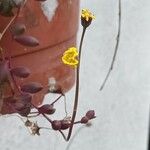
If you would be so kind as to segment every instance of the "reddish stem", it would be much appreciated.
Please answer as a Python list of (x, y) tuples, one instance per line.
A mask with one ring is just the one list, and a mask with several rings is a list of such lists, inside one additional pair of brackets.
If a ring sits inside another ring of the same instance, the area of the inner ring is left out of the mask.
[(76, 84), (75, 97), (73, 111), (72, 115), (71, 126), (70, 126), (67, 138), (67, 140), (68, 142), (70, 138), (72, 133), (73, 127), (75, 121), (77, 110), (78, 104), (79, 90), (79, 80), (80, 76), (79, 78), (80, 68), (81, 56), (81, 52), (83, 43), (84, 35), (85, 35), (86, 27), (83, 27), (83, 29), (80, 43), (79, 50), (79, 59), (78, 57), (79, 61), (79, 62), (76, 73)]
[(58, 98), (51, 103), (51, 105), (53, 105), (64, 95), (61, 94)]

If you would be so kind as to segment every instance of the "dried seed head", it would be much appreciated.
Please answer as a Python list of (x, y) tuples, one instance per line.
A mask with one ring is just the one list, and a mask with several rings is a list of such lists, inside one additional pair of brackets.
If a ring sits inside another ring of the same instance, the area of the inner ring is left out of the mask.
[(40, 135), (39, 130), (40, 132), (40, 128), (37, 123), (38, 122), (32, 122), (32, 126), (31, 124), (30, 128), (32, 135), (37, 135), (35, 134)]
[(29, 127), (33, 124), (32, 123), (31, 121), (27, 119), (26, 123), (25, 121), (25, 126)]

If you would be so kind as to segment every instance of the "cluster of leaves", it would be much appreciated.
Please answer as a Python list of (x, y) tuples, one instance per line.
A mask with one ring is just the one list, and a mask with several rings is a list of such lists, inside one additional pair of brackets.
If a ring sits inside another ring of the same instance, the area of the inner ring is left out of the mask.
[[(94, 110), (89, 110), (79, 121), (75, 121), (70, 117), (64, 117), (63, 119), (59, 119), (51, 120), (49, 116), (54, 114), (56, 112), (56, 108), (54, 108), (54, 104), (63, 96), (64, 97), (65, 96), (60, 86), (57, 85), (56, 88), (49, 92), (57, 94), (61, 95), (60, 96), (50, 104), (44, 104), (41, 106), (36, 106), (32, 103), (33, 95), (39, 92), (44, 88), (41, 84), (37, 82), (33, 82), (25, 83), (21, 85), (19, 85), (17, 81), (20, 77), (21, 79), (25, 78), (28, 78), (31, 73), (31, 71), (26, 67), (22, 66), (18, 66), (14, 68), (11, 64), (11, 57), (10, 55), (7, 59), (4, 55), (5, 51), (3, 51), (2, 47), (0, 47), (2, 58), (1, 56), (0, 63), (0, 101), (2, 101), (5, 103), (3, 105), (14, 113), (18, 113), (21, 116), (27, 118), (27, 120), (24, 125), (31, 129), (32, 134), (36, 135), (34, 134), (40, 135), (40, 130), (43, 127), (39, 127), (38, 124), (28, 119), (31, 117), (37, 117), (41, 115), (51, 124), (51, 128), (54, 130), (59, 131), (63, 136), (64, 138), (64, 135), (62, 131), (63, 130), (69, 129), (72, 125), (79, 124), (87, 124), (90, 120), (95, 118), (95, 114)], [(10, 28), (9, 28), (12, 35), (13, 40), (14, 40), (23, 46), (25, 46), (34, 47), (39, 45), (39, 40), (34, 37), (33, 36), (24, 34), (26, 30), (26, 26), (22, 23), (14, 22), (16, 23), (11, 24)], [(4, 16), (10, 16), (14, 15), (13, 12), (13, 8), (15, 7), (19, 9), (21, 6), (21, 4), (16, 4), (15, 1), (11, 0), (0, 0), (0, 14)], [(11, 96), (7, 96), (5, 97), (4, 91), (5, 85), (9, 85), (9, 87), (11, 90)], [(32, 111), (32, 108), (36, 109), (36, 113)], [(35, 0), (38, 1), (46, 1), (44, 0)], [(67, 140), (67, 138), (64, 139)]]
[[(54, 103), (58, 101), (55, 100), (53, 103), (49, 104), (45, 104), (39, 107), (34, 106), (32, 103), (32, 99), (33, 95), (37, 93), (43, 89), (44, 88), (40, 83), (34, 82), (27, 83), (22, 85), (18, 85), (16, 81), (17, 78), (27, 78), (31, 73), (31, 71), (26, 67), (18, 67), (12, 68), (10, 64), (10, 60), (5, 58), (5, 59), (1, 60), (0, 63), (0, 86), (5, 85), (3, 84), (9, 83), (10, 87), (12, 90), (12, 96), (4, 98), (3, 97), (3, 101), (7, 103), (7, 105), (9, 104), (10, 109), (15, 113), (17, 113), (23, 117), (30, 117), (32, 113), (32, 107), (33, 107), (37, 110), (36, 115), (36, 116), (43, 115), (45, 118), (45, 115), (50, 115), (54, 114), (56, 110), (54, 107)], [(14, 40), (19, 43), (26, 46), (37, 46), (39, 45), (39, 41), (34, 37), (26, 35), (23, 34), (26, 30), (26, 28), (24, 24), (16, 23), (12, 25), (10, 30), (12, 34)], [(46, 116), (46, 118), (51, 124), (52, 129), (55, 130), (65, 130), (69, 128), (71, 124), (71, 119), (66, 118), (59, 120), (52, 120)], [(74, 122), (74, 124), (75, 124), (79, 123), (84, 124), (88, 123), (91, 119), (95, 118), (95, 114), (94, 111), (90, 110), (91, 111), (88, 111), (84, 117), (82, 117), (80, 121)], [(30, 123), (30, 126), (28, 123), (28, 127), (30, 127), (32, 132), (32, 134), (36, 134), (39, 135), (39, 131), (41, 128), (36, 124), (27, 119)], [(63, 92), (62, 92), (60, 87), (53, 91), (52, 92), (54, 93), (61, 94), (61, 96), (64, 96)], [(17, 93), (16, 91), (15, 89), (17, 89)]]

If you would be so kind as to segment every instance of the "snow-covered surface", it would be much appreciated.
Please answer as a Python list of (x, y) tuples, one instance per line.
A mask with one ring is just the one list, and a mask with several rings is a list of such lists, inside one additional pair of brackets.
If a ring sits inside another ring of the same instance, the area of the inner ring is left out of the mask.
[[(99, 90), (100, 85), (105, 77), (107, 70), (110, 64), (114, 49), (117, 26), (118, 13), (117, 9), (118, 4), (118, 0), (81, 0), (81, 8), (85, 7), (90, 9), (94, 13), (96, 17), (86, 34), (85, 42), (83, 46), (81, 77), (80, 98), (79, 111), (77, 117), (80, 118), (87, 109), (95, 109), (97, 115), (96, 119), (92, 121), (93, 125), (89, 128), (81, 127), (83, 128), (75, 128), (77, 134), (73, 141), (69, 146), (55, 131), (43, 131), (41, 136), (31, 136), (24, 127), (22, 122), (15, 117), (0, 117), (0, 149), (5, 150), (73, 150), (146, 150), (147, 136), (150, 95), (150, 17), (150, 0), (122, 0), (122, 25), (121, 38), (118, 55), (116, 60), (114, 69), (106, 85), (105, 89), (101, 92)], [(68, 111), (72, 103), (73, 90), (67, 94), (67, 101)], [(57, 106), (59, 110), (64, 105), (61, 101)], [(49, 95), (44, 101), (49, 101)]]

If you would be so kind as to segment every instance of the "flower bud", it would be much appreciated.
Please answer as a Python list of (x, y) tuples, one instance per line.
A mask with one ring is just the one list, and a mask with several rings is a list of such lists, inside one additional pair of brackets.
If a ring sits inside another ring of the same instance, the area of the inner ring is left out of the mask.
[(46, 104), (44, 105), (42, 105), (42, 106), (38, 108), (39, 113), (49, 114), (53, 114), (56, 110), (53, 106), (54, 105)]
[(94, 18), (95, 20), (95, 16), (87, 9), (83, 9), (82, 11), (81, 18), (81, 25), (85, 28), (87, 28), (91, 23)]
[(86, 113), (86, 117), (89, 119), (91, 119), (95, 118), (95, 111), (94, 110), (90, 110)]
[(61, 121), (61, 129), (64, 130), (69, 128), (71, 123), (69, 120), (65, 120), (65, 119)]
[(55, 130), (60, 130), (61, 128), (61, 121), (57, 120), (53, 120), (55, 121), (52, 121), (52, 128)]
[(81, 118), (81, 123), (84, 124), (88, 123), (89, 119), (87, 116), (85, 116)]

